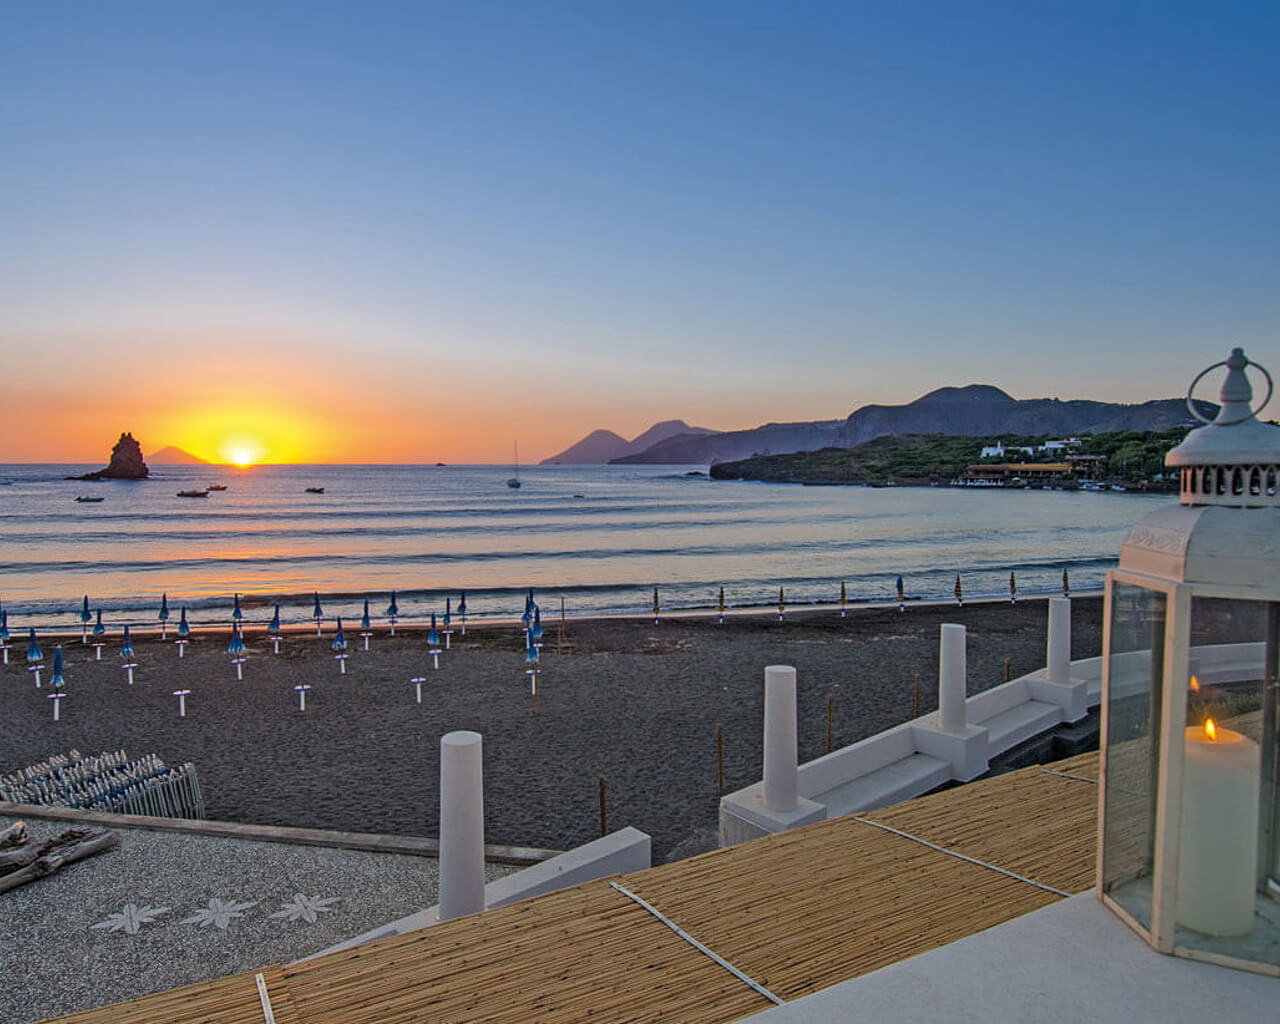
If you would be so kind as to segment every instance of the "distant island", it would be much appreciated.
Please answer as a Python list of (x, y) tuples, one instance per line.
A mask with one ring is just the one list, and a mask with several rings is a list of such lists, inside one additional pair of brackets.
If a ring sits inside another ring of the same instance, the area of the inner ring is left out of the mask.
[(691, 427), (682, 420), (670, 420), (657, 423), (641, 434), (629, 441), (612, 431), (601, 429), (595, 430), (567, 449), (542, 461), (542, 465), (569, 465), (606, 464), (629, 456), (642, 454), (661, 442), (673, 437), (696, 437), (719, 433), (706, 428)]
[(66, 479), (95, 481), (105, 479), (134, 480), (146, 479), (149, 475), (149, 470), (143, 458), (140, 445), (129, 431), (121, 434), (119, 439), (113, 448), (108, 466), (101, 470), (78, 476), (71, 476)]
[(148, 457), (151, 464), (156, 465), (209, 465), (209, 461), (200, 458), (181, 448), (174, 446), (166, 446)]
[(1170, 491), (1177, 490), (1176, 475), (1164, 468), (1164, 454), (1185, 438), (1183, 428), (1161, 431), (1114, 431), (1056, 439), (1049, 436), (1000, 435), (986, 440), (937, 433), (886, 435), (849, 449), (830, 447), (814, 451), (760, 456), (712, 465), (709, 474), (712, 479), (819, 485), (916, 486), (945, 484), (981, 487)]
[[(769, 455), (851, 448), (883, 436), (936, 434), (965, 437), (1034, 436), (1062, 437), (1116, 431), (1159, 431), (1194, 426), (1183, 398), (1169, 398), (1134, 404), (1050, 398), (1018, 400), (992, 385), (975, 384), (962, 387), (942, 387), (906, 404), (894, 406), (874, 404), (861, 407), (844, 419), (787, 423), (768, 423), (751, 429), (720, 432), (688, 427), (680, 420), (665, 421), (629, 442), (610, 431), (596, 430), (546, 463), (583, 463), (705, 465)], [(1217, 407), (1211, 403), (1197, 402), (1202, 414), (1212, 417)]]

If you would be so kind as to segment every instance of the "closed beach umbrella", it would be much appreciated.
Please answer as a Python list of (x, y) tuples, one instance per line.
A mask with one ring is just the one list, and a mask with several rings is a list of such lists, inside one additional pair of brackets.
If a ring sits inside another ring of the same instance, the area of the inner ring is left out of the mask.
[(63, 675), (63, 658), (61, 645), (57, 645), (55, 649), (53, 668), (53, 676), (51, 682), (52, 687), (59, 688), (65, 685), (65, 681)]
[(127, 623), (124, 628), (122, 645), (120, 655), (126, 661), (132, 659), (135, 655), (131, 639), (130, 627)]
[(958, 604), (962, 604), (962, 594), (961, 577), (957, 573), (954, 588), (954, 595)]
[(346, 651), (347, 643), (343, 629), (340, 615), (337, 620), (337, 629), (335, 637), (332, 643), (332, 649), (338, 652)]
[(268, 626), (268, 631), (274, 634), (279, 634), (280, 630), (280, 617), (279, 608), (278, 604), (274, 606), (274, 614)]
[(532, 629), (530, 635), (535, 645), (540, 641), (543, 635), (543, 629), (540, 620), (540, 610), (535, 609)]
[(724, 588), (722, 585), (719, 590), (717, 609), (720, 615), (723, 615), (726, 609)]
[(533, 666), (537, 666), (540, 656), (538, 648), (530, 642), (527, 646), (526, 657), (526, 664)]
[(98, 609), (95, 624), (92, 630), (92, 634), (96, 637), (104, 636), (106, 631), (102, 619), (102, 614), (101, 609)]
[(246, 649), (240, 634), (239, 624), (234, 624), (231, 638), (227, 651), (234, 656), (239, 656), (243, 654)]
[(655, 619), (660, 613), (659, 593), (657, 588), (655, 585), (653, 593), (653, 599), (652, 608)]
[(465, 591), (462, 591), (460, 595), (458, 610), (459, 615), (464, 616), (467, 614), (467, 607)]
[(158, 620), (166, 623), (170, 616), (167, 601), (167, 594), (162, 594), (162, 599), (160, 609), (158, 615)]
[(779, 615), (781, 616), (785, 611), (785, 601), (784, 588), (780, 587), (779, 591), (778, 604)]
[(398, 616), (399, 612), (398, 608), (396, 591), (392, 590), (390, 597), (390, 602), (385, 613), (387, 617), (394, 618)]
[(535, 605), (534, 594), (532, 588), (529, 588), (527, 593), (526, 604), (526, 609), (532, 610)]
[(10, 632), (7, 625), (7, 610), (0, 609), (0, 643), (6, 643), (10, 638)]
[(363, 607), (363, 612), (360, 624), (361, 630), (367, 630), (371, 628), (369, 605), (368, 599), (365, 599)]
[(896, 581), (897, 598), (900, 604), (904, 602), (905, 598), (903, 577), (899, 575)]
[(30, 626), (29, 633), (29, 640), (27, 652), (27, 662), (32, 663), (42, 662), (43, 658), (42, 650), (37, 640), (35, 628)]
[(429, 645), (433, 647), (439, 645), (439, 636), (437, 630), (436, 617), (434, 612), (431, 613), (430, 627), (427, 639)]
[(318, 592), (315, 592), (314, 597), (313, 618), (318, 620), (324, 617)]
[(446, 608), (444, 613), (442, 622), (446, 632), (449, 628), (452, 620), (451, 609), (451, 599), (446, 596)]
[(842, 581), (841, 586), (840, 599), (840, 603), (842, 610), (847, 603), (847, 596), (846, 583)]
[(242, 620), (242, 612), (240, 598), (237, 592), (234, 596), (234, 605), (232, 615), (233, 621), (238, 622)]
[(1009, 587), (1011, 603), (1016, 602), (1016, 594), (1017, 590), (1015, 573), (1011, 570), (1009, 582)]
[(84, 595), (80, 616), (82, 623), (86, 624), (91, 620), (91, 616), (88, 597)]
[(522, 627), (526, 632), (531, 628), (532, 614), (528, 606), (526, 604), (526, 608), (521, 618)]
[(1069, 597), (1069, 585), (1068, 572), (1065, 567), (1062, 574), (1062, 590), (1064, 597)]
[(185, 606), (180, 609), (180, 620), (177, 633), (178, 637), (182, 639), (188, 639), (191, 631), (187, 618)]

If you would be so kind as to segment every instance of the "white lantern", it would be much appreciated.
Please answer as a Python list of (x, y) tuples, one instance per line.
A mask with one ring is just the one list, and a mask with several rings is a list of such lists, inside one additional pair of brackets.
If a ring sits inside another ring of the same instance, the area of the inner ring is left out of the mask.
[(1280, 803), (1277, 798), (1278, 702), (1277, 666), (1280, 655), (1280, 428), (1256, 420), (1247, 369), (1252, 364), (1266, 378), (1268, 402), (1272, 389), (1270, 375), (1236, 348), (1229, 358), (1197, 376), (1227, 366), (1217, 418), (1192, 432), (1165, 460), (1180, 473), (1181, 503), (1156, 510), (1132, 528), (1121, 550), (1118, 568), (1107, 576), (1099, 833), (1098, 891), (1103, 900), (1159, 951), (1280, 976)]

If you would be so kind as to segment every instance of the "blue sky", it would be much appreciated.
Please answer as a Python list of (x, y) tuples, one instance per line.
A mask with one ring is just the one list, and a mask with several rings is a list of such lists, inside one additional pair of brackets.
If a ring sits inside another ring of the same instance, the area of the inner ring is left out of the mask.
[[(726, 430), (772, 420), (836, 418), (869, 401), (900, 402), (947, 383), (992, 382), (1015, 394), (1137, 401), (1180, 394), (1193, 374), (1237, 344), (1279, 372), (1280, 148), (1278, 129), (1280, 6), (1248, 3), (529, 3), (45, 4), (9, 7), (0, 55), (0, 335), (10, 372), (0, 386), (0, 427), (44, 438), (31, 457), (68, 457), (76, 443), (102, 448), (95, 423), (137, 413), (158, 443), (177, 443), (194, 408), (210, 417), (224, 395), (247, 422), (268, 402), (293, 409), (295, 430), (315, 432), (315, 457), (358, 457), (339, 448), (395, 445), (427, 461), (504, 460), (513, 435), (533, 460), (602, 425), (629, 436), (668, 416)], [(324, 435), (320, 422), (350, 424), (345, 439)]]

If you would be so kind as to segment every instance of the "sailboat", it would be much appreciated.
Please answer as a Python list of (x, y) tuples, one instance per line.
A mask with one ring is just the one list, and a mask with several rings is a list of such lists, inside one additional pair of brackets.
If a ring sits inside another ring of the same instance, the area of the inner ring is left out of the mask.
[(518, 445), (513, 441), (514, 460), (513, 465), (513, 476), (506, 481), (507, 488), (517, 489), (523, 486), (518, 475), (519, 468), (518, 455)]

